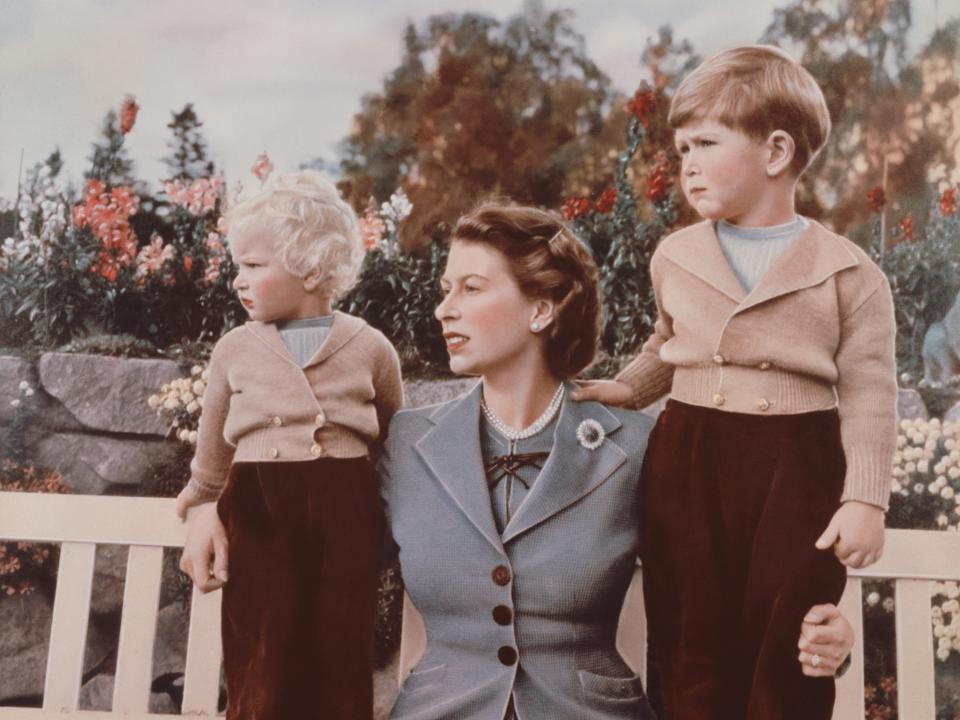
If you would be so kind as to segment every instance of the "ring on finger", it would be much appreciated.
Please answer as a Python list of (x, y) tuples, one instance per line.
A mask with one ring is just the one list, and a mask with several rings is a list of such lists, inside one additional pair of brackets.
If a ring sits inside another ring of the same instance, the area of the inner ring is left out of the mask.
[(822, 661), (822, 657), (818, 654), (813, 654), (810, 661), (811, 666), (815, 668), (819, 667)]

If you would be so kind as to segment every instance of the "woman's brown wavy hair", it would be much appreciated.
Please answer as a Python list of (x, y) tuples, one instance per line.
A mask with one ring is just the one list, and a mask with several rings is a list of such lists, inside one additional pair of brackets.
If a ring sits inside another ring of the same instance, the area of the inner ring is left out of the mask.
[(481, 243), (497, 249), (505, 258), (513, 276), (524, 295), (532, 299), (550, 299), (554, 304), (554, 319), (543, 332), (546, 337), (546, 359), (551, 372), (563, 379), (573, 377), (591, 364), (595, 358), (601, 330), (601, 307), (598, 288), (598, 270), (590, 251), (555, 214), (537, 208), (494, 202), (484, 202), (458, 220), (452, 235), (452, 242), (460, 241)]

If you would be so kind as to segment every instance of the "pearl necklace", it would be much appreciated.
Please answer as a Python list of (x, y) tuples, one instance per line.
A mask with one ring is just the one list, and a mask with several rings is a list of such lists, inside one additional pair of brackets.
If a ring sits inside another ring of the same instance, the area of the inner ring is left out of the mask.
[(562, 382), (558, 387), (544, 413), (530, 425), (520, 430), (516, 430), (506, 425), (486, 404), (482, 396), (480, 402), (482, 410), (486, 418), (497, 431), (507, 439), (513, 441), (528, 438), (538, 433), (553, 420), (560, 408), (565, 392)]

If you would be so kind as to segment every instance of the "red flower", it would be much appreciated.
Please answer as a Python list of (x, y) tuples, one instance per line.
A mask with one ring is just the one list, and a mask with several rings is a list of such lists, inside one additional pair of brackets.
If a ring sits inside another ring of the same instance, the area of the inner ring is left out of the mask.
[(903, 235), (912, 242), (916, 242), (914, 219), (912, 215), (908, 214), (901, 219), (898, 226)]
[(617, 197), (617, 192), (615, 188), (609, 187), (602, 192), (597, 198), (594, 204), (594, 208), (601, 213), (606, 213), (611, 211), (614, 207)]
[(91, 180), (87, 183), (84, 202), (74, 207), (72, 213), (73, 222), (78, 228), (88, 227), (100, 243), (100, 250), (91, 271), (111, 282), (116, 280), (119, 268), (129, 265), (137, 255), (137, 243), (136, 238), (129, 224), (129, 217), (138, 211), (138, 199), (129, 188), (122, 187), (109, 189), (102, 183), (96, 180)]
[(674, 183), (674, 170), (669, 157), (665, 153), (661, 152), (656, 155), (656, 163), (652, 169), (647, 179), (647, 186), (645, 194), (648, 200), (655, 203), (665, 199), (670, 193)]
[(139, 109), (139, 106), (132, 95), (126, 95), (123, 101), (120, 112), (120, 132), (124, 135), (128, 134), (134, 127)]
[(189, 274), (193, 266), (193, 257), (190, 255), (184, 255), (182, 263), (184, 270)]
[(592, 205), (589, 199), (584, 197), (573, 197), (564, 201), (561, 212), (564, 219), (569, 221), (576, 219), (590, 212)]
[(635, 93), (632, 99), (627, 102), (626, 107), (627, 112), (638, 119), (646, 129), (648, 125), (649, 117), (656, 109), (657, 105), (656, 93), (644, 82)]
[(866, 195), (869, 209), (873, 212), (877, 213), (881, 213), (887, 201), (884, 189), (880, 186), (876, 186), (868, 191)]
[(939, 209), (941, 214), (945, 216), (950, 216), (957, 212), (957, 189), (952, 187), (944, 190), (939, 200)]

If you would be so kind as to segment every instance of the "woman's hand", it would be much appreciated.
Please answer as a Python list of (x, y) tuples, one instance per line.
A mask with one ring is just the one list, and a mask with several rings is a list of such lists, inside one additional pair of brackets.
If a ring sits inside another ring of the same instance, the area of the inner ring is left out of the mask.
[(228, 544), (225, 529), (218, 516), (215, 502), (206, 502), (191, 514), (186, 541), (180, 563), (180, 569), (191, 578), (198, 589), (205, 593), (218, 589), (228, 580)]
[(884, 541), (884, 512), (880, 507), (857, 501), (849, 501), (842, 504), (833, 516), (828, 526), (815, 544), (818, 549), (825, 550), (832, 546), (839, 560), (846, 565), (855, 568), (861, 568), (872, 564), (878, 560), (882, 553)]
[(572, 399), (580, 401), (592, 400), (610, 405), (629, 408), (633, 406), (633, 390), (624, 383), (613, 380), (577, 380), (579, 389), (572, 394)]
[(853, 630), (849, 623), (836, 606), (831, 604), (813, 606), (804, 618), (801, 627), (801, 633), (798, 645), (800, 650), (799, 657), (803, 673), (808, 676), (817, 677), (833, 676), (850, 653), (854, 642)]

